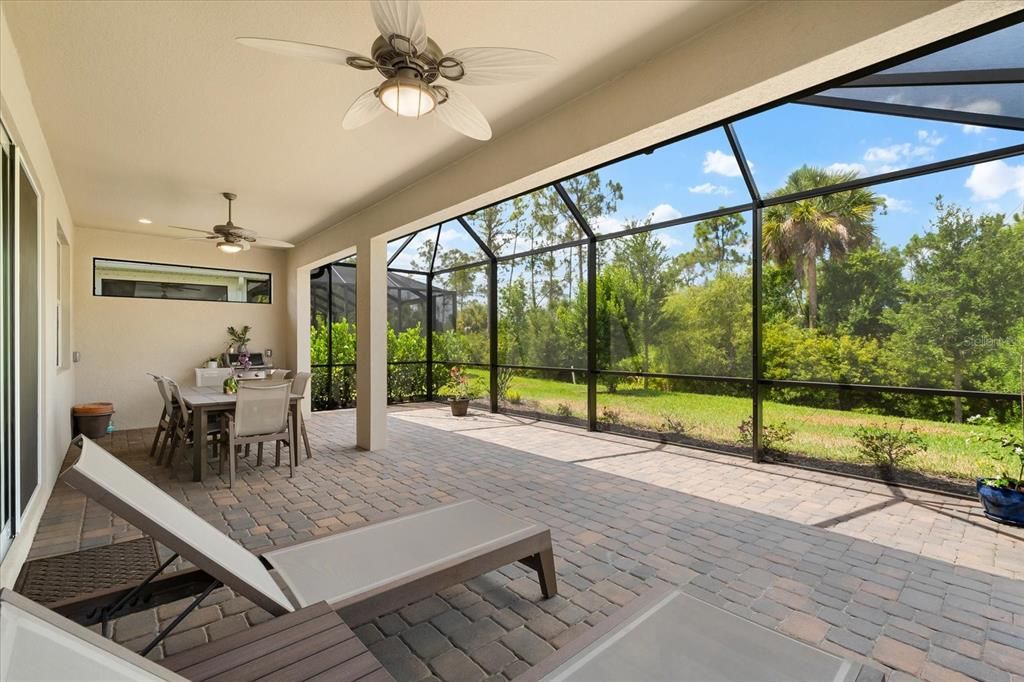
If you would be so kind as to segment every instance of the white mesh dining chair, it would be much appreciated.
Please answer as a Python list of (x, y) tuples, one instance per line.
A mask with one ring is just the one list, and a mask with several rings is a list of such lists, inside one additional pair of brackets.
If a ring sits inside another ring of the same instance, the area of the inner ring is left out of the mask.
[(276, 381), (283, 381), (287, 379), (289, 374), (291, 374), (291, 370), (285, 369), (275, 369), (272, 370), (269, 378)]
[[(289, 446), (289, 477), (294, 475), (294, 457), (290, 454), (294, 449), (294, 438), (289, 417), (291, 382), (259, 386), (243, 384), (238, 387), (234, 413), (226, 412), (222, 417), (223, 424), (222, 429), (227, 441), (227, 457), (229, 464), (229, 487), (233, 487), (236, 475), (238, 447), (258, 444), (260, 451), (257, 464), (262, 463), (262, 443), (275, 443), (278, 463), (280, 462), (280, 450), (282, 442)], [(224, 453), (221, 457), (221, 474), (223, 469)]]
[[(309, 372), (297, 372), (292, 382), (292, 394), (304, 395), (311, 375)], [(312, 457), (308, 436), (301, 408), (298, 410), (297, 419), (301, 435), (305, 448), (307, 459)], [(298, 434), (296, 434), (296, 439), (298, 438)]]

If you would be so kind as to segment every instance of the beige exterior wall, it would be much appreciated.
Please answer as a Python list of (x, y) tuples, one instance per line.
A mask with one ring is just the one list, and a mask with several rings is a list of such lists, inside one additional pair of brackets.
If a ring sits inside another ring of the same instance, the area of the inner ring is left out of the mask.
[[(76, 230), (73, 287), (76, 293), (75, 349), (82, 355), (77, 365), (76, 402), (103, 400), (115, 403), (115, 425), (118, 430), (154, 426), (161, 412), (159, 396), (147, 371), (169, 376), (183, 385), (195, 385), (194, 369), (213, 355), (223, 352), (229, 343), (225, 327), (250, 325), (253, 329), (249, 346), (252, 351), (274, 350), (274, 363), (287, 368), (285, 271), (286, 257), (282, 251), (255, 248), (238, 254), (223, 254), (210, 242), (180, 240), (81, 227)], [(272, 273), (272, 304), (260, 304), (104, 297), (93, 295), (92, 258), (110, 258)]]
[[(31, 99), (31, 95), (0, 4), (0, 118), (10, 133), (39, 190), (42, 224), (40, 239), (42, 281), (40, 315), (42, 326), (40, 401), (40, 462), (39, 483), (25, 511), (19, 532), (0, 565), (0, 587), (11, 587), (28, 551), (70, 438), (69, 412), (75, 389), (75, 369), (70, 363), (64, 369), (56, 366), (57, 342), (58, 248), (57, 225), (61, 225), (70, 249), (75, 249), (76, 236), (66, 201)], [(74, 319), (75, 298), (73, 293), (62, 303), (70, 308), (71, 319)]]

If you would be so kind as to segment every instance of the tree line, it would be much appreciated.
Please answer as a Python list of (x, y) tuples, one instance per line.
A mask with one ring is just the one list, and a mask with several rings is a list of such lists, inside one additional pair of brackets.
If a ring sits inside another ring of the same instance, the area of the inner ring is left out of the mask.
[[(1000, 392), (1017, 391), (1014, 369), (1024, 344), (1024, 217), (980, 214), (936, 197), (933, 216), (903, 245), (887, 245), (877, 231), (876, 218), (886, 210), (884, 197), (868, 189), (855, 189), (765, 208), (763, 223), (762, 327), (764, 372), (766, 378)], [(621, 229), (636, 232), (597, 243), (597, 368), (633, 373), (641, 377), (625, 386), (619, 375), (601, 375), (605, 390), (687, 390), (688, 382), (642, 376), (649, 373), (752, 377), (752, 279), (750, 226), (742, 213), (697, 222), (692, 228), (692, 248), (672, 254), (661, 230), (643, 231), (651, 217), (626, 221)], [(468, 216), (472, 228), (496, 254), (528, 253), (498, 266), (499, 364), (585, 369), (587, 340), (586, 243), (537, 254), (532, 249), (579, 240), (582, 234), (555, 190), (542, 190)], [(487, 362), (487, 270), (480, 266), (436, 276), (435, 285), (455, 294), (456, 319), (435, 321), (434, 358), (442, 361)], [(957, 399), (877, 395), (860, 397), (812, 389), (774, 390), (774, 399), (831, 407), (860, 407), (960, 422), (968, 409), (990, 407)], [(616, 212), (623, 188), (594, 172), (566, 182), (566, 189), (591, 225)], [(777, 195), (842, 183), (853, 176), (807, 166), (794, 171)], [(445, 248), (434, 269), (446, 269), (479, 260), (479, 255)], [(429, 239), (418, 252), (414, 267), (435, 250)]]

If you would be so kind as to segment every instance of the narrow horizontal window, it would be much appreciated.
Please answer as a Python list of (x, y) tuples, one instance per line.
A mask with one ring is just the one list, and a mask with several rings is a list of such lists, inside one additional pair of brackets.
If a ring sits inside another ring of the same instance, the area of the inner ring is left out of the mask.
[(265, 273), (181, 265), (95, 258), (94, 263), (94, 295), (110, 297), (205, 301), (270, 304), (272, 299), (272, 277), (270, 273)]

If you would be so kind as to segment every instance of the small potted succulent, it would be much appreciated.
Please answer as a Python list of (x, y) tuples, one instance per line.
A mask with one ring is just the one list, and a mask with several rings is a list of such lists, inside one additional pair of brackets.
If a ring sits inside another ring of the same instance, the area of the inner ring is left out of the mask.
[[(1020, 401), (1021, 417), (1020, 429), (1006, 430), (999, 433), (975, 433), (970, 440), (985, 442), (998, 446), (1000, 452), (997, 456), (1004, 464), (1010, 466), (1009, 471), (1004, 468), (1000, 476), (992, 478), (978, 478), (976, 482), (977, 491), (987, 517), (996, 521), (1024, 527), (1024, 355), (1021, 359)], [(973, 416), (968, 421), (973, 424), (994, 426), (991, 417)]]
[(458, 366), (453, 366), (449, 372), (449, 378), (445, 385), (440, 388), (438, 392), (439, 396), (447, 398), (451, 409), (452, 415), (458, 417), (467, 415), (469, 403), (472, 399), (479, 397), (482, 393), (479, 379), (470, 377)]
[(237, 393), (238, 384), (236, 379), (232, 376), (225, 379), (223, 383), (223, 392), (226, 394), (233, 394)]

